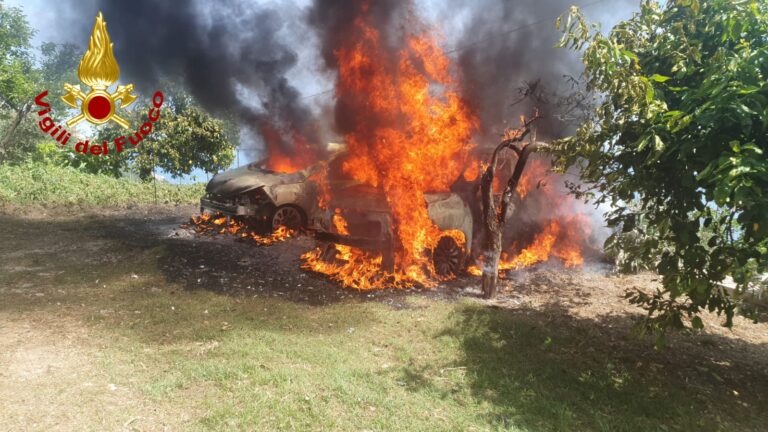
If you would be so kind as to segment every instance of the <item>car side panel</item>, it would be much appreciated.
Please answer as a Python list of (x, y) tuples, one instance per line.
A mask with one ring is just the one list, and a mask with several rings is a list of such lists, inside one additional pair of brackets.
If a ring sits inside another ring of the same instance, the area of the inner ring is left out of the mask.
[(442, 194), (438, 196), (428, 196), (428, 212), (431, 219), (441, 230), (455, 229), (461, 231), (465, 235), (468, 252), (472, 244), (473, 220), (471, 212), (469, 208), (464, 201), (457, 194)]
[(304, 211), (306, 215), (310, 215), (313, 207), (316, 201), (315, 187), (313, 183), (309, 181), (302, 182), (304, 183), (282, 184), (274, 185), (265, 187), (265, 192), (270, 196), (276, 207), (288, 204), (299, 206)]

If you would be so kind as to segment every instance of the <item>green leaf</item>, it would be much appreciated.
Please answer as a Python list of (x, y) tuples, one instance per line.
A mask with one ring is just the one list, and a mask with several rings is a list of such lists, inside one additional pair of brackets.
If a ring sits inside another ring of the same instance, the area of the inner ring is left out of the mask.
[(703, 329), (704, 325), (702, 319), (698, 316), (696, 316), (692, 318), (691, 323), (693, 328), (699, 330)]
[(663, 151), (665, 147), (664, 143), (661, 138), (657, 135), (654, 135), (654, 149), (658, 152), (659, 152)]
[(634, 53), (628, 50), (622, 50), (622, 54), (637, 63), (639, 60), (638, 56)]
[(648, 145), (650, 141), (648, 137), (644, 137), (640, 142), (640, 143), (637, 148), (638, 151), (642, 151)]
[(665, 76), (663, 76), (658, 74), (654, 74), (649, 78), (652, 80), (658, 82), (663, 83), (672, 78)]
[(655, 94), (653, 87), (647, 77), (640, 77), (640, 79), (643, 83), (645, 87), (645, 95), (646, 103), (649, 104), (653, 102)]

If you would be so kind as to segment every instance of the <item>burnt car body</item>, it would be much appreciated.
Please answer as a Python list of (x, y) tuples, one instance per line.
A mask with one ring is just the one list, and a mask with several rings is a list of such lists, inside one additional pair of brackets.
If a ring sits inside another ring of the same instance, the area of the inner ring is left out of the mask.
[(306, 227), (308, 212), (315, 204), (315, 183), (308, 181), (309, 171), (305, 170), (293, 173), (280, 173), (262, 168), (258, 162), (216, 174), (207, 184), (206, 193), (200, 200), (201, 213), (208, 211), (242, 219), (247, 221), (265, 223), (271, 230), (283, 225), (293, 229)]
[[(382, 268), (387, 271), (393, 270), (394, 266), (393, 218), (385, 196), (381, 190), (362, 184), (339, 185), (332, 186), (331, 199), (326, 209), (319, 209), (313, 213), (309, 229), (314, 231), (326, 261), (333, 261), (336, 255), (335, 244), (341, 244), (382, 253)], [(453, 230), (461, 232), (464, 238), (464, 244), (460, 244), (453, 236), (447, 234), (440, 238), (433, 250), (427, 252), (431, 254), (436, 272), (442, 276), (461, 273), (471, 253), (466, 245), (472, 245), (473, 225), (472, 213), (464, 200), (454, 193), (427, 193), (424, 197), (430, 220), (443, 232)], [(345, 232), (339, 232), (333, 221), (334, 213), (340, 213), (345, 222)]]
[[(335, 243), (382, 252), (384, 269), (391, 269), (393, 262), (393, 219), (384, 194), (381, 190), (360, 183), (343, 176), (341, 168), (342, 159), (339, 152), (325, 164), (319, 164), (298, 172), (286, 174), (267, 170), (256, 163), (223, 172), (214, 176), (206, 186), (206, 193), (201, 199), (201, 212), (216, 212), (243, 220), (265, 224), (271, 230), (283, 225), (291, 228), (303, 228), (313, 233), (322, 247)], [(442, 237), (432, 252), (435, 266), (439, 274), (457, 273), (462, 271), (472, 243), (473, 229), (473, 218), (469, 206), (457, 193), (425, 193), (425, 204), (431, 219), (442, 231), (457, 230), (464, 234), (465, 244), (461, 245), (451, 236)], [(330, 202), (322, 208), (318, 204), (318, 193), (320, 189), (315, 174), (321, 170), (327, 171), (323, 186), (330, 198)], [(334, 227), (333, 216), (336, 211), (340, 212), (347, 223), (347, 233), (341, 233)]]

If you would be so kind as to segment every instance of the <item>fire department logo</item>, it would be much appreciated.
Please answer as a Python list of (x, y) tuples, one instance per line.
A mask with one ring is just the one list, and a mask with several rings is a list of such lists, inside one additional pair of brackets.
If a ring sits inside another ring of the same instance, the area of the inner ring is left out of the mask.
[[(102, 12), (98, 13), (90, 38), (88, 48), (81, 60), (78, 69), (78, 79), (89, 88), (88, 93), (82, 91), (80, 84), (64, 84), (65, 95), (60, 98), (69, 106), (80, 111), (77, 115), (69, 119), (63, 124), (56, 124), (50, 104), (45, 100), (49, 93), (46, 89), (35, 98), (35, 104), (40, 108), (37, 113), (40, 118), (38, 125), (41, 131), (65, 147), (74, 135), (68, 129), (86, 120), (94, 125), (102, 125), (111, 121), (126, 129), (131, 128), (131, 123), (119, 115), (118, 111), (131, 105), (137, 100), (137, 96), (133, 94), (134, 84), (117, 85), (114, 92), (110, 93), (109, 88), (117, 82), (120, 74), (119, 67), (113, 53), (113, 45), (108, 34)], [(152, 97), (145, 121), (138, 126), (136, 130), (114, 138), (114, 151), (120, 154), (129, 144), (135, 147), (152, 133), (155, 124), (160, 118), (165, 95), (158, 89)], [(108, 141), (102, 139), (100, 144), (83, 137), (74, 147), (75, 152), (84, 154), (88, 153), (95, 156), (108, 156), (110, 152)]]
[(120, 70), (113, 53), (113, 48), (102, 13), (98, 13), (90, 38), (88, 48), (81, 60), (78, 69), (78, 79), (91, 89), (86, 93), (82, 91), (79, 84), (64, 84), (64, 88), (68, 93), (61, 98), (69, 106), (80, 109), (80, 114), (66, 121), (67, 127), (73, 127), (85, 119), (96, 126), (112, 121), (126, 129), (130, 128), (130, 122), (118, 115), (116, 111), (129, 106), (138, 98), (133, 94), (134, 84), (118, 85), (114, 93), (109, 93), (108, 88), (118, 81)]

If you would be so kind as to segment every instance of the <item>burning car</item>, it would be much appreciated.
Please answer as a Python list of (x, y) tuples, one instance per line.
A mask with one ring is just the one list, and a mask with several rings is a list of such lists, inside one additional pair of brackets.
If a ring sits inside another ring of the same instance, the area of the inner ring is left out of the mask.
[[(257, 163), (219, 173), (212, 178), (206, 187), (206, 193), (201, 199), (201, 213), (211, 212), (265, 225), (272, 230), (285, 226), (291, 229), (306, 229), (312, 232), (323, 250), (323, 259), (330, 262), (337, 256), (336, 244), (382, 253), (382, 270), (391, 270), (394, 266), (394, 230), (393, 218), (384, 193), (379, 189), (354, 181), (342, 174), (343, 152), (338, 152), (327, 162), (317, 164), (295, 173), (279, 173), (262, 167)], [(459, 274), (464, 268), (472, 245), (473, 219), (469, 206), (458, 194), (447, 192), (441, 193), (425, 194), (425, 202), (430, 218), (438, 229), (445, 233), (430, 252), (436, 274), (443, 276)], [(341, 216), (344, 220), (344, 229), (336, 222)]]
[(281, 226), (293, 229), (306, 228), (308, 212), (315, 203), (314, 184), (308, 181), (310, 170), (304, 170), (293, 173), (281, 173), (262, 168), (260, 163), (255, 162), (245, 166), (225, 171), (215, 175), (206, 186), (206, 194), (200, 199), (200, 213), (209, 212), (218, 213), (253, 223), (266, 224), (273, 231)]
[[(333, 195), (328, 209), (315, 213), (310, 228), (316, 232), (315, 236), (320, 245), (321, 259), (330, 264), (344, 255), (342, 245), (374, 252), (381, 253), (381, 271), (392, 272), (395, 266), (395, 240), (393, 217), (387, 203), (385, 195), (379, 190), (363, 184), (352, 184), (344, 187)], [(447, 276), (456, 275), (462, 272), (469, 256), (472, 242), (473, 218), (468, 206), (456, 193), (425, 193), (426, 205), (430, 218), (442, 233), (438, 241), (431, 250), (427, 251), (431, 256), (435, 272), (438, 276)]]

